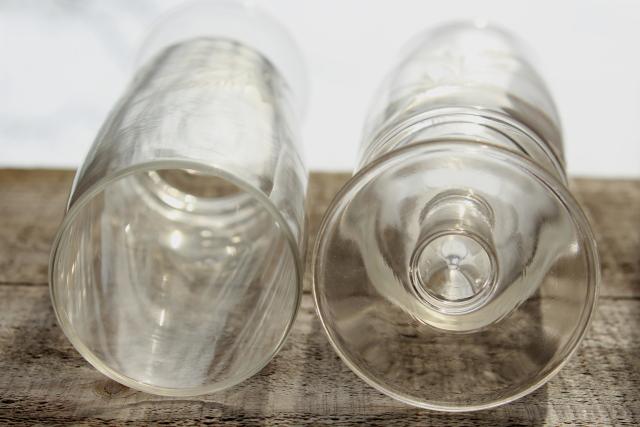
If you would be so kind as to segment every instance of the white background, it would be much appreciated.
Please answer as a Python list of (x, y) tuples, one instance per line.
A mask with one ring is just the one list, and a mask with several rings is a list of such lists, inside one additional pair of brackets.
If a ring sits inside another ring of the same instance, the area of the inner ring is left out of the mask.
[[(266, 0), (257, 2), (290, 29), (306, 56), (311, 84), (311, 96), (303, 129), (307, 164), (312, 169), (339, 170), (352, 169), (366, 110), (381, 79), (389, 69), (402, 45), (412, 36), (430, 26), (451, 20), (482, 18), (510, 29), (529, 43), (538, 56), (537, 63), (556, 99), (563, 121), (569, 173), (583, 175), (640, 177), (640, 1), (622, 0), (452, 1), (398, 0)], [(129, 79), (136, 48), (151, 21), (181, 0), (66, 0), (50, 1), (28, 0), (0, 0), (0, 167), (75, 167), (80, 163), (97, 130)]]

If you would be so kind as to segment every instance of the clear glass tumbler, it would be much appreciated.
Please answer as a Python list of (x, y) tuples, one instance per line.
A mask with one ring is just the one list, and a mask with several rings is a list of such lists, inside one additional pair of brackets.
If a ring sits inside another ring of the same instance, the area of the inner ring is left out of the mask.
[(300, 300), (305, 237), (304, 202), (308, 176), (302, 160), (297, 118), (304, 102), (304, 68), (295, 45), (284, 30), (268, 16), (240, 2), (197, 2), (170, 14), (152, 32), (141, 53), (142, 63), (129, 87), (107, 119), (76, 176), (64, 218), (54, 243), (50, 266), (50, 285), (53, 304), (60, 326), (76, 348), (98, 370), (122, 384), (151, 393), (176, 396), (212, 393), (241, 382), (263, 368), (280, 348), (294, 320)]
[(559, 118), (545, 84), (523, 54), (524, 47), (504, 31), (477, 23), (458, 23), (441, 27), (418, 37), (384, 83), (368, 118), (357, 172), (334, 199), (324, 219), (314, 253), (314, 295), (321, 320), (335, 349), (351, 369), (376, 389), (414, 406), (447, 411), (475, 410), (493, 407), (519, 398), (545, 383), (568, 360), (583, 336), (594, 309), (599, 278), (599, 266), (594, 238), (586, 217), (567, 189)]

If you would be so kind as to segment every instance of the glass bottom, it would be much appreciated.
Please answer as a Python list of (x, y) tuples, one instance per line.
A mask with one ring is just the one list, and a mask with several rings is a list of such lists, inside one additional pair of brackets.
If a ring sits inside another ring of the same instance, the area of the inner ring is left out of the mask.
[(284, 223), (265, 198), (230, 177), (197, 165), (151, 164), (124, 174), (101, 185), (73, 205), (60, 230), (52, 258), (51, 285), (53, 303), (62, 329), (81, 354), (98, 369), (115, 380), (142, 391), (166, 395), (191, 395), (208, 393), (232, 386), (253, 375), (268, 363), (280, 347), (293, 321), (299, 302), (300, 274), (297, 253)]
[(334, 348), (354, 372), (378, 390), (407, 403), (424, 408), (447, 411), (468, 411), (498, 406), (530, 393), (557, 372), (575, 350), (586, 329), (595, 304), (599, 270), (595, 242), (584, 214), (561, 182), (528, 159), (509, 150), (481, 143), (459, 140), (416, 143), (388, 153), (358, 172), (334, 199), (323, 220), (313, 256), (314, 297), (320, 318)]

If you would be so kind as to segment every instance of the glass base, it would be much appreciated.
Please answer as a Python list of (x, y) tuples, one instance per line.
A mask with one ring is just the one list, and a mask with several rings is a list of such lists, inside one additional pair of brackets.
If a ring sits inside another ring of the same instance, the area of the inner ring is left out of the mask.
[(561, 182), (526, 158), (509, 150), (473, 141), (432, 141), (413, 144), (384, 155), (356, 174), (335, 198), (323, 221), (313, 257), (314, 294), (319, 315), (336, 351), (357, 374), (382, 392), (416, 406), (451, 411), (480, 409), (500, 405), (528, 393), (548, 380), (571, 355), (583, 335), (594, 307), (599, 271), (594, 240), (584, 214)]

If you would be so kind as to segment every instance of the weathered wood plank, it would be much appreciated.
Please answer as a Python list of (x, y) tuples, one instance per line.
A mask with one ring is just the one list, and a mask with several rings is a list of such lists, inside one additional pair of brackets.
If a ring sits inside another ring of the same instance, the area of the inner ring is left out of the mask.
[[(603, 262), (603, 285), (600, 304), (592, 327), (577, 354), (553, 381), (532, 395), (498, 409), (470, 414), (438, 414), (405, 406), (377, 392), (358, 379), (336, 356), (322, 331), (309, 292), (310, 268), (306, 273), (302, 308), (291, 335), (281, 352), (259, 375), (228, 391), (196, 398), (163, 398), (131, 390), (105, 378), (89, 365), (70, 345), (55, 322), (46, 285), (49, 247), (61, 216), (73, 173), (65, 171), (0, 171), (0, 425), (65, 424), (112, 425), (169, 423), (179, 425), (221, 424), (244, 425), (351, 424), (357, 422), (382, 425), (466, 425), (529, 424), (637, 425), (640, 421), (640, 202), (640, 181), (578, 179), (573, 184), (574, 191), (593, 221)], [(322, 214), (330, 200), (349, 174), (313, 174), (309, 192), (310, 244), (314, 239)]]
[(47, 282), (47, 272), (50, 247), (58, 225), (62, 217), (73, 177), (73, 171), (48, 171), (0, 170), (0, 283), (19, 283), (42, 284)]
[(309, 294), (305, 294), (302, 308), (292, 334), (281, 352), (259, 375), (228, 391), (196, 398), (170, 398), (153, 396), (125, 388), (105, 378), (84, 361), (68, 342), (55, 322), (46, 287), (8, 285), (0, 288), (0, 406), (0, 424), (12, 422), (32, 423), (36, 422), (108, 424), (119, 425), (123, 420), (153, 422), (168, 420), (191, 424), (226, 421), (241, 425), (255, 423), (267, 425), (313, 423), (337, 424), (358, 421), (374, 424), (392, 425), (442, 423), (452, 425), (493, 425), (504, 422), (529, 425), (534, 423), (611, 424), (640, 422), (640, 402), (637, 395), (640, 385), (640, 329), (631, 326), (640, 324), (640, 301), (634, 298), (606, 298), (602, 301), (593, 327), (576, 356), (549, 384), (530, 396), (498, 409), (470, 414), (437, 414), (404, 406), (373, 390), (354, 375), (335, 355), (322, 331)]
[(592, 223), (598, 244), (602, 271), (602, 279), (601, 296), (640, 296), (640, 180), (632, 180), (578, 179), (573, 182), (572, 191), (585, 210)]
[[(47, 283), (47, 266), (50, 246), (61, 218), (73, 175), (71, 171), (43, 171), (0, 170), (0, 283), (20, 283), (43, 284)], [(572, 184), (573, 192), (584, 207), (592, 221), (598, 242), (602, 261), (603, 281), (601, 296), (640, 296), (640, 207), (640, 180), (615, 180), (575, 179)], [(333, 197), (351, 174), (345, 173), (323, 174), (317, 173), (311, 176), (308, 201), (309, 229), (310, 243), (313, 243), (322, 215)]]

